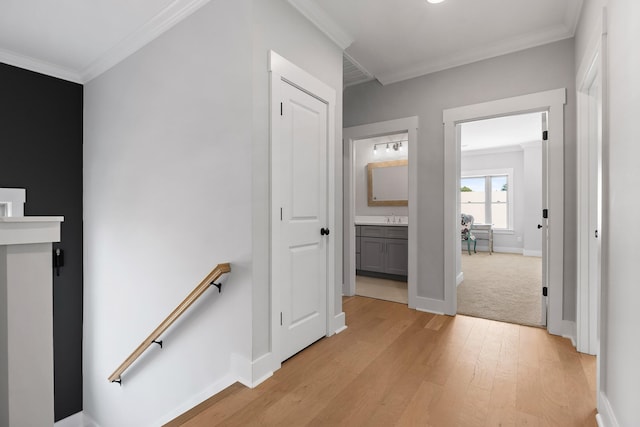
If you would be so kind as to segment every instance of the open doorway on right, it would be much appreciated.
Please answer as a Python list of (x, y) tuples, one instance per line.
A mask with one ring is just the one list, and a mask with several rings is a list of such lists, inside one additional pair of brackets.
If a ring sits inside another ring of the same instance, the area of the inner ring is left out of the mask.
[(546, 127), (546, 112), (536, 112), (469, 122), (460, 125), (461, 162), (460, 175), (461, 272), (458, 276), (457, 311), (461, 314), (526, 325), (541, 326), (546, 324), (546, 309), (542, 291), (544, 265), (543, 258), (543, 246), (546, 240), (542, 233), (542, 209), (546, 191), (543, 170), (543, 131)]

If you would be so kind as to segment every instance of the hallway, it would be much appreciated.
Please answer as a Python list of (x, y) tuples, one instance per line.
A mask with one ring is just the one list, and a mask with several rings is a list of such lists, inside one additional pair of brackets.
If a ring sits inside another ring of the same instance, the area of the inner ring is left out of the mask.
[(399, 304), (356, 296), (342, 299), (349, 329), (333, 337), (323, 339), (290, 359), (269, 379), (254, 389), (235, 384), (167, 425), (192, 427), (220, 425), (231, 426), (263, 425), (372, 426), (484, 426), (507, 425), (595, 426), (595, 358), (575, 352), (568, 340), (547, 334), (546, 330), (463, 316), (449, 317), (410, 310)]

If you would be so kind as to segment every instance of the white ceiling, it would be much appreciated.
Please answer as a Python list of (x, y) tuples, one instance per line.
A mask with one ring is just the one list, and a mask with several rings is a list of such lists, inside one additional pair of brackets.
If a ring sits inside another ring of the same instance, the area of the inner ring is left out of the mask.
[(424, 0), (288, 0), (337, 43), (345, 48), (349, 56), (383, 84), (387, 84), (461, 65), (573, 37), (579, 17), (583, 0), (449, 0), (439, 4), (431, 4)]
[[(374, 78), (386, 84), (573, 36), (583, 0), (450, 0), (434, 5), (421, 0), (287, 0), (347, 52), (345, 65), (359, 82)], [(112, 0), (99, 2), (83, 0), (1, 0), (0, 5), (0, 61), (65, 79), (83, 83), (105, 71), (205, 4), (210, 0)]]
[(0, 5), (0, 62), (6, 63), (72, 81), (83, 83), (108, 69), (208, 2), (209, 0), (116, 0), (102, 1), (72, 0), (1, 0)]
[(461, 150), (465, 152), (468, 151), (494, 149), (502, 147), (513, 146), (520, 148), (520, 144), (531, 142), (541, 141), (542, 137), (542, 112), (508, 116), (465, 123), (461, 124)]

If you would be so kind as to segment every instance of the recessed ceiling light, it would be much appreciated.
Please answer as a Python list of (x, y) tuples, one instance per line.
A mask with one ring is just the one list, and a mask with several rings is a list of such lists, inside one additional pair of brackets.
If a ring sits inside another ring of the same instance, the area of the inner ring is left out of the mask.
[(433, 4), (437, 4), (442, 2), (445, 0), (426, 0), (430, 3)]

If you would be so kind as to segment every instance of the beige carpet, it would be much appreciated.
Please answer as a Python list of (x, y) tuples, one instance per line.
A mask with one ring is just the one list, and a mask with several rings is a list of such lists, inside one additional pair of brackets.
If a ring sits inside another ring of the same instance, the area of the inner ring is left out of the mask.
[(525, 257), (521, 255), (497, 253), (490, 255), (486, 252), (480, 252), (470, 255), (464, 252), (462, 256), (462, 270), (464, 274), (464, 281), (458, 286), (457, 293), (458, 313), (506, 322), (537, 326), (541, 325), (541, 257)]
[(408, 292), (407, 283), (403, 282), (383, 279), (356, 275), (356, 295), (379, 299), (406, 304), (408, 304)]

